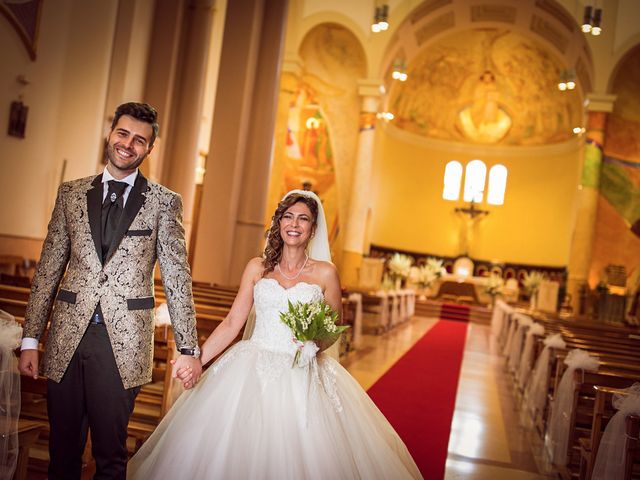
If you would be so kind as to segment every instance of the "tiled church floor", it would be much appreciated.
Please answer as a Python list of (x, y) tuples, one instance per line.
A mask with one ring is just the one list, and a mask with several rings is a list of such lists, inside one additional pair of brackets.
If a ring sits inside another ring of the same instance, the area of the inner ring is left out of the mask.
[[(490, 340), (489, 326), (469, 324), (451, 432), (445, 480), (528, 480), (554, 478), (542, 456), (542, 447), (537, 436), (519, 422), (518, 410), (504, 368), (504, 360), (496, 354)], [(362, 348), (345, 362), (345, 366), (366, 390), (429, 329), (435, 324), (436, 320), (417, 317), (408, 324), (401, 326), (382, 336), (364, 336)]]

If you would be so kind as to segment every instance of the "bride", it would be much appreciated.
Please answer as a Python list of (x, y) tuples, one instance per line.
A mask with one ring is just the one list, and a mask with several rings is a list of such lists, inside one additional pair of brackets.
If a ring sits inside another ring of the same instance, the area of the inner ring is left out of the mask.
[[(246, 325), (245, 331), (254, 330), (249, 339), (238, 342), (213, 363), (195, 387), (183, 394), (128, 465), (128, 479), (386, 479), (423, 478), (401, 439), (362, 388), (339, 363), (325, 353), (320, 353), (304, 367), (291, 366), (297, 348), (290, 329), (280, 320), (279, 312), (286, 310), (289, 302), (309, 302), (323, 299), (341, 315), (341, 289), (337, 272), (330, 259), (326, 222), (321, 202), (313, 192), (293, 189), (278, 205), (269, 230), (263, 257), (251, 259), (244, 270), (238, 293), (228, 315), (203, 344), (201, 359), (203, 366), (222, 352), (236, 337), (255, 306), (255, 326)], [(187, 370), (178, 374), (185, 383), (197, 381)]]

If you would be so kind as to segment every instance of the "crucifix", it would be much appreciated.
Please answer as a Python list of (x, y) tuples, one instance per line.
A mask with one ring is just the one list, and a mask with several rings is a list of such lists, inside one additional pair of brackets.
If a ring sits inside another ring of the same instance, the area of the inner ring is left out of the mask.
[(461, 207), (455, 208), (455, 212), (464, 214), (468, 215), (472, 220), (476, 218), (474, 217), (487, 215), (490, 213), (488, 210), (484, 210), (477, 208), (475, 202), (471, 201), (469, 207)]
[[(459, 239), (459, 253), (464, 256), (469, 256), (471, 244), (473, 239), (474, 229), (480, 219), (488, 215), (491, 212), (476, 207), (475, 201), (471, 201), (469, 207), (458, 207), (454, 209), (454, 212), (460, 215), (463, 220), (460, 230)], [(467, 216), (469, 218), (463, 218)]]

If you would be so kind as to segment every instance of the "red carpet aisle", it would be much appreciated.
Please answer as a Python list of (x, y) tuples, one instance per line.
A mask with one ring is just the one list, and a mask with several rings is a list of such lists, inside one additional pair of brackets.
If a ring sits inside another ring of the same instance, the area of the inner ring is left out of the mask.
[(465, 305), (455, 304), (442, 304), (440, 315), (440, 319), (450, 320), (454, 320), (467, 322), (469, 321), (470, 307)]
[(368, 390), (369, 394), (394, 427), (404, 441), (425, 478), (431, 480), (438, 480), (444, 477), (452, 415), (454, 411), (456, 393), (468, 324), (457, 321), (441, 320), (432, 328), (394, 365)]

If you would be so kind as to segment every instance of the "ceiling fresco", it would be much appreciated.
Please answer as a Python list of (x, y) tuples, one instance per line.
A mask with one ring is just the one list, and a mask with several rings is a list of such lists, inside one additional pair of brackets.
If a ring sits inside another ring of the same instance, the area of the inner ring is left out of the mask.
[(523, 145), (538, 145), (561, 142), (571, 138), (573, 127), (582, 126), (582, 103), (579, 90), (560, 92), (556, 86), (564, 65), (548, 49), (533, 39), (506, 29), (484, 28), (455, 33), (425, 47), (407, 66), (408, 81), (394, 83), (390, 91), (389, 109), (395, 116), (394, 124), (402, 129), (425, 137), (482, 144)]
[[(640, 129), (640, 91), (638, 87), (640, 83), (640, 46), (631, 51), (622, 62), (613, 81), (611, 90), (616, 96), (613, 111), (609, 118), (607, 129), (607, 136), (605, 150), (607, 154), (615, 156), (636, 162), (640, 162), (640, 137), (638, 133)], [(640, 184), (640, 175), (637, 180)]]

